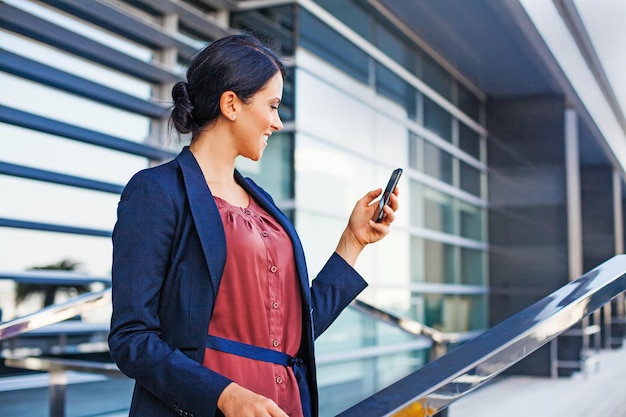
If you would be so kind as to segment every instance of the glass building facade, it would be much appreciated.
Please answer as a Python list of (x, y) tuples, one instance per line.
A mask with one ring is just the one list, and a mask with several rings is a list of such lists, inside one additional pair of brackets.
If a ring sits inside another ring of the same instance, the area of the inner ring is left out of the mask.
[[(67, 260), (77, 263), (79, 271), (95, 276), (110, 275), (111, 235), (121, 188), (137, 170), (171, 159), (186, 142), (167, 131), (170, 86), (181, 78), (193, 53), (217, 38), (236, 31), (252, 32), (284, 56), (288, 71), (280, 112), (285, 128), (271, 138), (261, 162), (238, 161), (238, 168), (266, 189), (295, 224), (304, 246), (311, 272), (319, 270), (334, 248), (355, 202), (369, 190), (384, 186), (391, 171), (399, 166), (405, 170), (399, 185), (402, 203), (390, 235), (382, 242), (365, 249), (356, 266), (370, 284), (360, 298), (372, 305), (418, 321), (443, 332), (455, 332), (468, 337), (490, 327), (490, 183), (488, 152), (488, 97), (395, 18), (379, 2), (358, 0), (268, 1), (229, 10), (214, 1), (191, 0), (177, 1), (117, 0), (94, 2), (0, 0), (0, 222), (0, 270), (15, 273)], [(318, 341), (319, 377), (323, 415), (332, 415), (426, 363), (430, 344), (349, 308)], [(0, 280), (0, 303), (4, 321), (28, 312), (30, 307), (14, 305), (14, 282)]]

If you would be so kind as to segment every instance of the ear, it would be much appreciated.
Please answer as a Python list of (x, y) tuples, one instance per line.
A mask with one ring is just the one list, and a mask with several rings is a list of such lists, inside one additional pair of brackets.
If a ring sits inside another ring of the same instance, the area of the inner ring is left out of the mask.
[(220, 98), (220, 109), (223, 116), (230, 120), (236, 120), (236, 114), (240, 107), (240, 101), (236, 93), (230, 90), (224, 92)]

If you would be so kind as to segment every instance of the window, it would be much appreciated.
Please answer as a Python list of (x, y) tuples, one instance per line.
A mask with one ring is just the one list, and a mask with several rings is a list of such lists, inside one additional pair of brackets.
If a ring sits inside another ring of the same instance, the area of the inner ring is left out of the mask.
[(450, 114), (440, 106), (424, 95), (423, 99), (424, 127), (446, 140), (450, 142), (452, 141), (452, 118)]
[(451, 155), (427, 141), (424, 141), (424, 152), (423, 159), (424, 173), (449, 184), (453, 184), (453, 159)]
[(369, 83), (369, 56), (364, 52), (304, 9), (300, 7), (299, 12), (299, 38), (301, 46), (316, 54), (333, 65), (344, 71), (363, 83)]
[(380, 64), (376, 64), (376, 92), (393, 100), (406, 109), (407, 117), (412, 119), (416, 119), (417, 113), (417, 94), (414, 88), (409, 84), (382, 65)]

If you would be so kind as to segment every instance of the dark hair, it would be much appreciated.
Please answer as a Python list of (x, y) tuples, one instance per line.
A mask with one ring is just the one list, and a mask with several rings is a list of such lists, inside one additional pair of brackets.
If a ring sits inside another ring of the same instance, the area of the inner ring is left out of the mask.
[(278, 72), (285, 78), (285, 67), (276, 54), (253, 36), (242, 34), (222, 38), (214, 42), (198, 53), (193, 59), (186, 73), (187, 82), (180, 81), (172, 88), (173, 107), (170, 117), (170, 123), (180, 134), (191, 133), (193, 138), (204, 127), (218, 118), (221, 113), (220, 106), (220, 98), (225, 91), (233, 91), (244, 103), (265, 86), (268, 81)]

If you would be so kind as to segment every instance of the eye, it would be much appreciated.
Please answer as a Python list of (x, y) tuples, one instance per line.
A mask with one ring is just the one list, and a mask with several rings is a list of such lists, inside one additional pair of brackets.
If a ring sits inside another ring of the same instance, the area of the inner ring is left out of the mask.
[(270, 107), (274, 110), (278, 110), (278, 105), (271, 105)]

